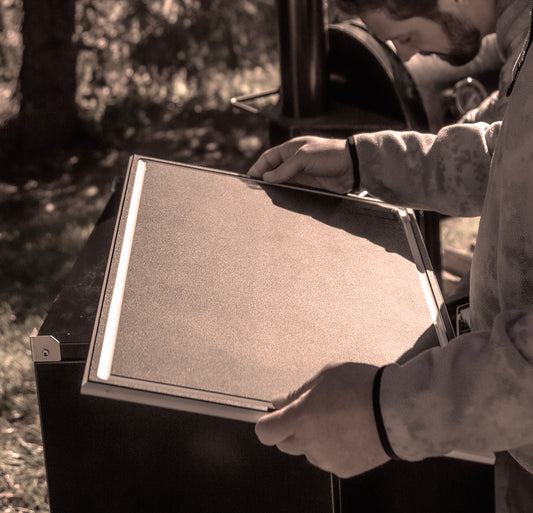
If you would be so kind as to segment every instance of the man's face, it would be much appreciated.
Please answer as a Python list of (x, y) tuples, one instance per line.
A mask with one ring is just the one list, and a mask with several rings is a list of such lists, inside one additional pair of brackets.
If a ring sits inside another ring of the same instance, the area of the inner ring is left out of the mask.
[(482, 36), (478, 29), (454, 14), (441, 11), (434, 19), (430, 19), (422, 17), (414, 17), (403, 20), (397, 20), (385, 9), (366, 11), (361, 17), (368, 28), (375, 36), (384, 41), (390, 40), (394, 45), (401, 60), (407, 62), (415, 53), (430, 54), (435, 54), (442, 59), (456, 66), (465, 64), (474, 58), (480, 50)]

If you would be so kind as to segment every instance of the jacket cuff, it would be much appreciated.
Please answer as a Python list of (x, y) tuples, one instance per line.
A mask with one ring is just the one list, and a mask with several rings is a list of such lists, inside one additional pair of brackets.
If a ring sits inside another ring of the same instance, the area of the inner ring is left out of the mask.
[(347, 144), (350, 154), (352, 160), (353, 176), (353, 183), (352, 192), (360, 192), (360, 183), (359, 162), (355, 140), (353, 134), (347, 138)]
[(382, 375), (385, 367), (380, 367), (376, 373), (373, 384), (373, 407), (376, 425), (379, 437), (383, 448), (386, 454), (393, 460), (401, 460), (394, 451), (390, 443), (385, 427), (381, 410), (380, 397)]

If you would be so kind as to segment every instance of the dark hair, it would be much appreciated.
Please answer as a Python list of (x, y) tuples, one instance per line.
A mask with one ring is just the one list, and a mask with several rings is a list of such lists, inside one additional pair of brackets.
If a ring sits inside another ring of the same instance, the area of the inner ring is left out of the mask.
[(336, 0), (340, 9), (349, 14), (359, 15), (370, 10), (386, 9), (390, 14), (398, 19), (405, 19), (413, 17), (421, 17), (430, 18), (434, 17), (439, 10), (438, 5), (438, 0)]

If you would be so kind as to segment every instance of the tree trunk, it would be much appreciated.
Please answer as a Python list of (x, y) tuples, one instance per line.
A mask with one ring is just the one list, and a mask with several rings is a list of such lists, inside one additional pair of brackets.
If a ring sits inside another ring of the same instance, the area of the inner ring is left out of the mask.
[(76, 133), (78, 118), (75, 100), (76, 86), (76, 51), (72, 40), (75, 26), (75, 0), (23, 0), (24, 18), (22, 29), (24, 48), (20, 79), (22, 98), (19, 118), (22, 141), (25, 151), (34, 151), (64, 143)]

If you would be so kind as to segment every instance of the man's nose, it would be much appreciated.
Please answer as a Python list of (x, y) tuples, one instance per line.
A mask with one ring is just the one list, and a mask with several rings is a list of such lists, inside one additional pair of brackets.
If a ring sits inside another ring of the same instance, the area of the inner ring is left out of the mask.
[(417, 49), (412, 46), (407, 44), (395, 43), (394, 44), (398, 56), (401, 61), (404, 62), (408, 61), (412, 56), (418, 53), (418, 49)]

